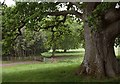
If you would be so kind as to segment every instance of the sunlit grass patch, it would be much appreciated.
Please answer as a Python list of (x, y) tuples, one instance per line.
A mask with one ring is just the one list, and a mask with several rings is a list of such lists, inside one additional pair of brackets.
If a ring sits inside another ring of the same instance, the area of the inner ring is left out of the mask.
[[(85, 50), (82, 48), (78, 49), (71, 49), (66, 51), (68, 52), (63, 52), (63, 50), (59, 49), (56, 50), (55, 55), (56, 56), (74, 56), (79, 55), (79, 56), (84, 54)], [(52, 50), (48, 51), (50, 52), (46, 52), (42, 53), (42, 56), (49, 57), (52, 55)]]

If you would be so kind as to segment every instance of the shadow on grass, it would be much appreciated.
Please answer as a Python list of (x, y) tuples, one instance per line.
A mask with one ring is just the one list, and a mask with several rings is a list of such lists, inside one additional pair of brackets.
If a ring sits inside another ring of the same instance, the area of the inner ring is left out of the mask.
[[(77, 66), (66, 66), (62, 65), (64, 66), (54, 67), (56, 66), (52, 67), (54, 66), (50, 67), (52, 68), (48, 67), (44, 68), (46, 67), (41, 68), (43, 67), (37, 69), (29, 70), (18, 71), (10, 73), (4, 73), (3, 76), (3, 82), (66, 82), (70, 81), (74, 82), (78, 80), (79, 77), (75, 76), (74, 74), (74, 70), (75, 70)], [(44, 66), (46, 66), (45, 64)]]
[[(19, 68), (15, 68), (14, 70), (16, 69), (16, 71), (15, 72), (6, 73), (5, 72), (3, 73), (3, 82), (98, 82), (101, 81), (101, 82), (106, 82), (106, 81), (109, 82), (110, 81), (111, 82), (112, 81), (112, 82), (119, 82), (120, 78), (119, 79), (110, 79), (110, 80), (109, 79), (105, 79), (105, 80), (95, 80), (96, 79), (86, 78), (81, 76), (75, 75), (75, 71), (79, 67), (79, 64), (74, 64), (74, 65), (67, 65), (66, 67), (65, 64), (57, 64), (58, 66), (56, 66), (55, 64), (53, 65), (53, 64), (50, 64), (48, 65), (48, 64), (45, 64), (43, 66), (40, 65), (39, 67), (39, 64), (38, 65), (35, 65), (35, 66), (33, 65), (33, 67), (32, 66), (25, 66), (31, 68), (31, 69), (23, 70), (21, 71), (19, 70), (17, 71), (17, 69), (20, 69), (20, 67)], [(35, 68), (36, 67), (38, 66), (38, 68)], [(23, 67), (21, 67), (22, 69)], [(34, 67), (34, 69), (32, 69)], [(50, 66), (52, 66), (50, 67)], [(9, 70), (9, 69), (8, 69)]]

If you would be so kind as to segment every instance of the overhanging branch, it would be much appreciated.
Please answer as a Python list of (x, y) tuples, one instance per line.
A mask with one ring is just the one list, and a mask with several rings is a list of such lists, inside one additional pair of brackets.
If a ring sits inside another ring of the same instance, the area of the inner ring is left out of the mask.
[(82, 13), (80, 13), (76, 11), (72, 10), (67, 10), (69, 11), (63, 11), (51, 12), (46, 12), (48, 15), (53, 16), (62, 16), (60, 15), (64, 16), (68, 14), (77, 15), (75, 16), (82, 19)]
[[(57, 21), (57, 23), (55, 24), (49, 25), (45, 27), (40, 28), (39, 30), (35, 30), (35, 29), (33, 30), (39, 32), (40, 29), (43, 29), (48, 30), (49, 28), (53, 29), (51, 28), (58, 27), (61, 23), (65, 23), (67, 17), (67, 13), (62, 20)], [(56, 17), (57, 17), (57, 16), (56, 15)]]
[(106, 28), (105, 33), (107, 37), (107, 38), (110, 42), (111, 40), (116, 38), (116, 37), (120, 35), (120, 18), (119, 20), (113, 23), (112, 23)]
[(66, 16), (63, 20), (61, 20), (56, 24), (51, 25), (44, 27), (43, 28), (43, 29), (47, 29), (57, 27), (61, 24), (59, 23), (64, 23), (65, 21)]
[(120, 19), (120, 9), (110, 8), (112, 9), (109, 9), (107, 13), (105, 13), (104, 17), (105, 16), (104, 18), (107, 24), (110, 24)]
[(21, 22), (23, 23), (19, 26), (18, 31), (18, 33), (16, 33), (16, 37), (12, 40), (16, 40), (18, 36), (22, 35), (21, 29), (25, 26), (26, 23), (25, 22)]

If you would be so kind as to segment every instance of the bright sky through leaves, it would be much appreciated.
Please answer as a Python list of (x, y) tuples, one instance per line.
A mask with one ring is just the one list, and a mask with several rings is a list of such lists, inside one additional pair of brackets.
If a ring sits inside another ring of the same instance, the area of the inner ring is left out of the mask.
[[(5, 2), (7, 6), (10, 6), (15, 5), (15, 2), (12, 0), (5, 0)], [(0, 0), (0, 2), (3, 2), (4, 0)]]

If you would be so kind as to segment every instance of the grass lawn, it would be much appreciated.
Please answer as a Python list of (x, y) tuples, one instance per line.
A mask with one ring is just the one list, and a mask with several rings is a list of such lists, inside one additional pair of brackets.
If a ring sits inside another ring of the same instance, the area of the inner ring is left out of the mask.
[[(26, 64), (11, 66), (7, 66), (3, 67), (3, 72), (2, 76), (3, 78), (3, 82), (99, 82), (97, 81), (104, 82), (119, 82), (120, 80), (120, 76), (119, 78), (111, 79), (98, 80), (93, 78), (86, 77), (75, 75), (75, 72), (80, 65), (81, 61), (82, 63), (83, 57), (83, 53), (78, 53), (82, 55), (79, 55), (77, 58), (74, 54), (73, 56), (75, 56), (75, 58), (71, 57), (70, 57), (67, 59), (61, 60), (56, 62), (50, 63), (52, 62), (42, 62), (34, 64)], [(73, 53), (72, 51), (71, 53)], [(58, 54), (60, 54), (59, 52)], [(62, 56), (62, 53), (61, 54)]]
[(43, 63), (44, 64), (35, 64), (23, 65), (8, 67), (4, 67), (3, 70), (3, 82), (91, 82), (104, 81), (102, 82), (108, 81), (106, 82), (111, 81), (113, 82), (118, 81), (120, 80), (120, 78), (116, 79), (112, 79), (98, 80), (87, 78), (80, 76), (75, 75), (75, 69), (76, 71), (79, 66), (79, 63), (55, 63), (57, 64), (51, 63), (47, 64)]
[[(20, 81), (25, 82), (39, 82), (37, 81), (42, 82), (56, 82), (67, 81), (65, 82), (70, 81), (79, 81), (79, 78), (78, 77), (74, 75), (74, 70), (78, 67), (78, 64), (72, 65), (73, 64), (61, 63), (53, 64), (53, 63), (51, 64), (36, 64), (24, 65), (12, 67), (7, 68), (9, 67), (3, 69), (3, 82), (16, 82)], [(73, 77), (74, 76), (74, 79)]]

